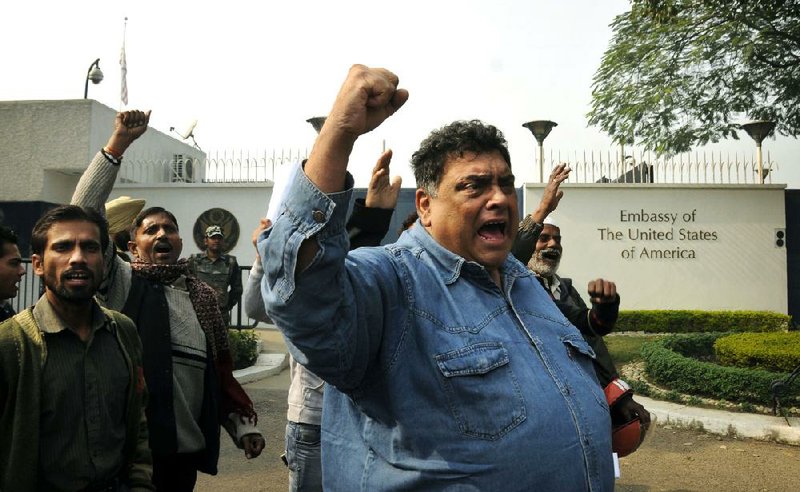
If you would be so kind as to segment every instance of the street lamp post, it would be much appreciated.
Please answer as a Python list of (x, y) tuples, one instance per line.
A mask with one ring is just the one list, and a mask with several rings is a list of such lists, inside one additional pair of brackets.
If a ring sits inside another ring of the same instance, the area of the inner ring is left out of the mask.
[(316, 132), (319, 134), (324, 124), (327, 117), (325, 116), (319, 116), (317, 117), (313, 117), (306, 120), (306, 122), (310, 123)]
[(99, 84), (103, 79), (103, 74), (99, 66), (99, 57), (91, 64), (87, 72), (85, 83), (84, 95), (84, 99), (88, 99), (88, 82), (91, 80), (93, 84)]
[(775, 122), (769, 121), (755, 121), (740, 125), (754, 140), (757, 146), (757, 152), (758, 174), (760, 183), (764, 184), (764, 177), (762, 155), (762, 140), (771, 134), (776, 124)]
[(543, 142), (550, 132), (558, 124), (548, 120), (535, 120), (523, 124), (522, 126), (530, 130), (537, 141), (539, 146), (539, 164), (540, 171), (539, 182), (543, 183), (544, 153), (543, 146)]

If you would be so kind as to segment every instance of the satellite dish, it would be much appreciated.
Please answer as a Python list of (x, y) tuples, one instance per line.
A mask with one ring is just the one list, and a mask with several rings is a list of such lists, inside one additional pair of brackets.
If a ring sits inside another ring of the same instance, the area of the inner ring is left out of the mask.
[(193, 134), (193, 132), (196, 127), (198, 120), (196, 119), (191, 122), (189, 126), (185, 132), (181, 133), (175, 130), (175, 127), (170, 127), (170, 131), (174, 132), (180, 136), (184, 140), (191, 138), (193, 142), (195, 148), (202, 151), (202, 150), (197, 143)]
[(180, 134), (181, 137), (185, 140), (189, 138), (194, 136), (193, 134), (193, 130), (194, 130), (198, 122), (196, 119), (191, 122), (189, 126), (185, 132)]

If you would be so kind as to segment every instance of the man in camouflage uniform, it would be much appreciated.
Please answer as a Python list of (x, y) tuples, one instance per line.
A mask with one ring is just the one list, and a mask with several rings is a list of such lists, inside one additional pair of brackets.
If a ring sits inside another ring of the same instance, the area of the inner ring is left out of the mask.
[(204, 241), (205, 252), (192, 255), (189, 259), (189, 265), (192, 272), (200, 279), (213, 287), (216, 292), (221, 312), (226, 321), (230, 325), (230, 311), (240, 300), (243, 290), (239, 267), (235, 256), (224, 253), (225, 246), (224, 235), (220, 226), (212, 225), (206, 229)]

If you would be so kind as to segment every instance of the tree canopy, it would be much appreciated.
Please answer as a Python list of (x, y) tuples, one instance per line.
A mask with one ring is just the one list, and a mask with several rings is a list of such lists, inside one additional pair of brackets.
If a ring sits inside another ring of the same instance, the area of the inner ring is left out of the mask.
[(587, 114), (590, 124), (597, 126), (618, 142), (635, 143), (660, 153), (677, 153), (728, 137), (738, 138), (739, 124), (751, 120), (771, 120), (777, 123), (775, 132), (796, 138), (800, 132), (800, 0), (632, 0), (630, 11), (616, 17), (612, 24), (613, 37), (593, 78), (591, 111)]

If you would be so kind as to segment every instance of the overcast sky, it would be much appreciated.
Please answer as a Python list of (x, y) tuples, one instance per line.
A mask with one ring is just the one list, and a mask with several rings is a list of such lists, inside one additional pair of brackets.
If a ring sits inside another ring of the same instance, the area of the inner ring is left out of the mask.
[[(559, 124), (545, 142), (546, 149), (568, 153), (611, 150), (611, 139), (586, 124), (592, 77), (610, 40), (612, 18), (630, 8), (627, 0), (538, 1), (534, 0), (436, 0), (396, 2), (350, 0), (328, 1), (260, 2), (231, 0), (221, 3), (178, 1), (95, 1), (67, 2), (50, 0), (37, 2), (13, 2), (5, 6), (0, 24), (1, 63), (0, 96), (1, 100), (81, 99), (87, 68), (98, 57), (106, 79), (89, 87), (89, 97), (116, 109), (120, 109), (120, 52), (126, 15), (129, 108), (153, 109), (152, 126), (166, 133), (173, 126), (183, 131), (193, 119), (199, 120), (194, 135), (204, 151), (309, 148), (315, 135), (305, 118), (326, 114), (351, 63), (385, 67), (400, 75), (401, 85), (410, 91), (410, 101), (391, 120), (358, 143), (351, 166), (358, 184), (363, 185), (384, 141), (396, 151), (393, 171), (403, 176), (405, 186), (414, 186), (408, 158), (431, 129), (456, 119), (480, 118), (501, 128), (506, 134), (518, 183), (537, 180), (535, 140), (520, 124), (533, 119), (551, 119)], [(800, 141), (786, 138), (766, 141), (763, 147), (780, 166), (773, 179), (800, 189)], [(723, 142), (713, 148), (753, 154), (754, 143), (744, 134), (742, 140)]]

